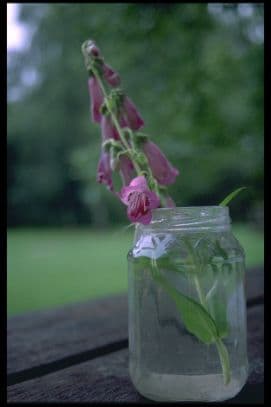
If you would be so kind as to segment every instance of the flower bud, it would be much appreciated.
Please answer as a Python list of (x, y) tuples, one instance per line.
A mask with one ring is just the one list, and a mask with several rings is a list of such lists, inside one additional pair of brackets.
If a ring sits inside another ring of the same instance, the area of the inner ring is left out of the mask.
[(91, 57), (100, 57), (101, 55), (99, 48), (96, 45), (93, 40), (88, 40), (86, 44), (85, 45), (85, 50), (87, 54)]

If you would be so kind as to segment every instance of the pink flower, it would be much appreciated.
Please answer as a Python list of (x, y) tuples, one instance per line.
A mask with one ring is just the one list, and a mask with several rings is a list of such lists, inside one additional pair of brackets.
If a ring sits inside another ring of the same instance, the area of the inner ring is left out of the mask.
[(91, 101), (91, 111), (92, 121), (100, 123), (101, 122), (101, 118), (102, 116), (100, 112), (100, 108), (103, 102), (103, 94), (96, 77), (93, 76), (88, 79), (88, 83), (89, 93)]
[(97, 170), (97, 182), (105, 184), (110, 191), (114, 191), (113, 190), (112, 171), (110, 165), (110, 157), (109, 153), (102, 151)]
[(110, 85), (113, 87), (119, 86), (120, 84), (120, 78), (119, 74), (108, 65), (104, 63), (103, 66), (103, 72), (104, 78), (108, 83)]
[(134, 167), (132, 162), (127, 156), (121, 155), (120, 158), (119, 162), (120, 162), (119, 166), (120, 174), (122, 179), (123, 185), (127, 186), (128, 185), (129, 185), (132, 180), (134, 176)]
[(119, 134), (112, 122), (112, 120), (109, 116), (103, 115), (101, 119), (101, 129), (102, 139), (103, 141), (107, 140), (111, 138), (117, 140), (119, 140), (120, 139)]
[(159, 199), (155, 193), (149, 190), (146, 180), (144, 176), (138, 176), (132, 180), (129, 185), (122, 188), (120, 193), (120, 197), (123, 203), (128, 206), (127, 211), (128, 218), (133, 222), (139, 222), (145, 224), (149, 224), (152, 218), (151, 209), (157, 208), (160, 204)]
[(139, 113), (136, 107), (132, 101), (129, 97), (125, 96), (123, 102), (122, 108), (121, 111), (120, 122), (122, 127), (129, 127), (133, 130), (137, 130), (143, 126), (144, 122)]
[(158, 147), (157, 145), (150, 141), (146, 141), (143, 146), (143, 150), (147, 158), (154, 177), (155, 177), (158, 182), (162, 185), (168, 185), (174, 183), (177, 175), (179, 175), (179, 171), (175, 168), (170, 163), (165, 156)]

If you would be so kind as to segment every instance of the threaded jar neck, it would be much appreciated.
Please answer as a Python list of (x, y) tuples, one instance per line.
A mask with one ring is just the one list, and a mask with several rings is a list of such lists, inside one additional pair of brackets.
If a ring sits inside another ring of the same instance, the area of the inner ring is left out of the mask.
[(160, 208), (153, 210), (151, 223), (147, 225), (142, 225), (140, 223), (137, 227), (143, 230), (190, 230), (196, 231), (197, 229), (202, 230), (230, 230), (231, 220), (229, 214), (229, 208), (220, 206), (196, 206), (194, 207)]

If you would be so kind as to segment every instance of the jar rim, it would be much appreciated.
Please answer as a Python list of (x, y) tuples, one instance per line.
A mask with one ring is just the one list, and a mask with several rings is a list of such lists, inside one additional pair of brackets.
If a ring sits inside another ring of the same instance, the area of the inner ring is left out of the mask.
[(144, 229), (149, 228), (162, 229), (160, 228), (173, 229), (211, 229), (215, 228), (224, 229), (229, 228), (231, 221), (229, 214), (229, 207), (216, 205), (211, 205), (209, 206), (190, 206), (166, 208), (157, 208), (152, 211), (152, 219), (149, 225), (143, 225)]

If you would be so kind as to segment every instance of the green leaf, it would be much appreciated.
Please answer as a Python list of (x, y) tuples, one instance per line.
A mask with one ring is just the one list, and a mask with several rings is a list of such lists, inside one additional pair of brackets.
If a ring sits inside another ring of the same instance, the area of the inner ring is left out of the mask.
[(153, 275), (154, 279), (162, 285), (165, 290), (175, 302), (177, 308), (181, 315), (182, 320), (188, 331), (194, 335), (201, 341), (206, 344), (208, 344), (216, 342), (218, 337), (218, 331), (215, 322), (208, 312), (198, 303), (189, 297), (185, 296), (173, 287), (161, 274), (155, 273)]
[(224, 200), (218, 205), (221, 206), (227, 206), (230, 201), (238, 194), (239, 194), (239, 192), (247, 188), (248, 187), (241, 187), (232, 192), (224, 198)]

